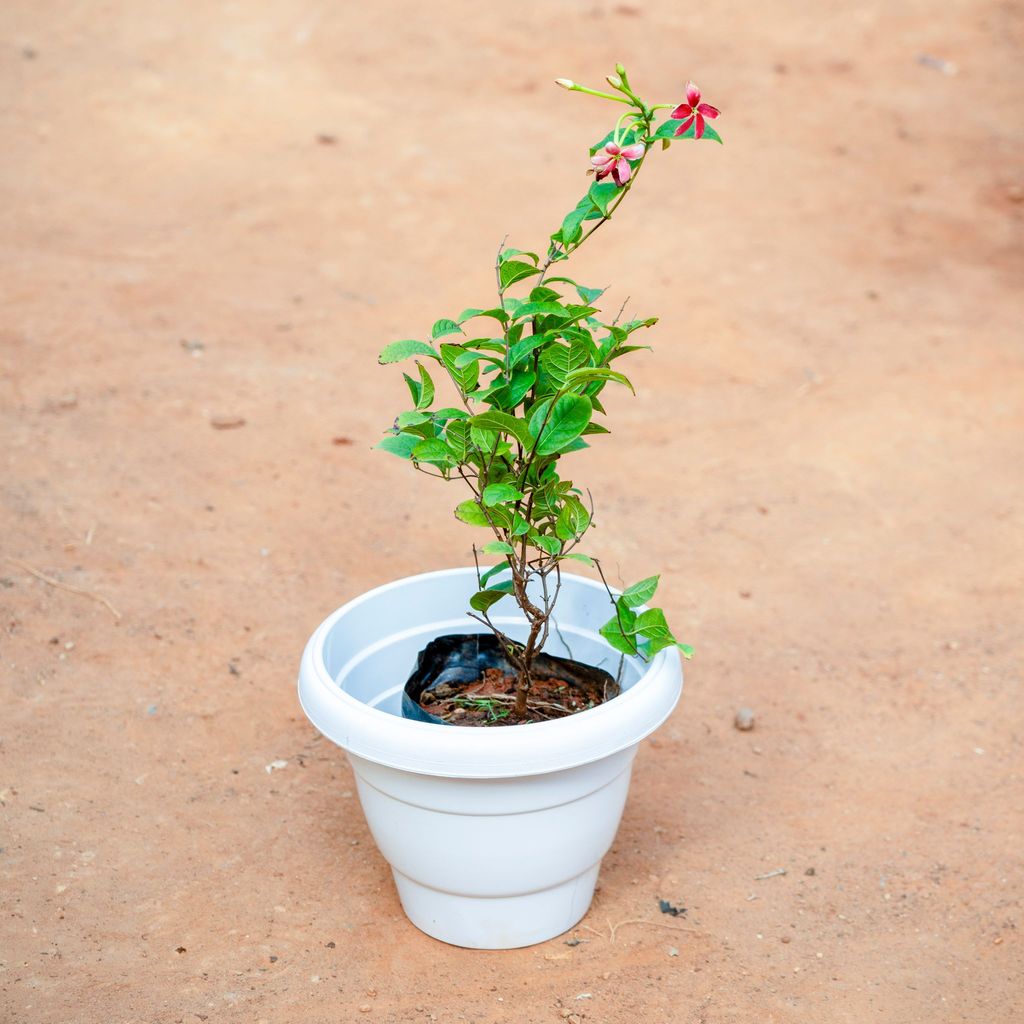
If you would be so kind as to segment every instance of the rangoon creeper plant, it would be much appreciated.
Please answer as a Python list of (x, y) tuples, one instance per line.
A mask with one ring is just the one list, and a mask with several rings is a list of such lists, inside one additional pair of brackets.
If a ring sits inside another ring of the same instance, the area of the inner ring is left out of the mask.
[[(478, 574), (479, 590), (472, 598), (470, 616), (492, 629), (517, 671), (515, 718), (525, 716), (534, 660), (546, 643), (561, 583), (561, 565), (569, 558), (595, 567), (608, 588), (599, 560), (578, 549), (594, 518), (593, 504), (561, 471), (563, 457), (589, 447), (586, 438), (610, 432), (595, 416), (606, 414), (600, 395), (610, 383), (634, 390), (631, 381), (612, 364), (645, 347), (631, 342), (631, 335), (658, 322), (656, 318), (604, 321), (595, 303), (603, 293), (559, 273), (553, 275), (618, 209), (636, 181), (651, 149), (685, 138), (722, 140), (706, 121), (720, 116), (691, 81), (682, 104), (648, 104), (633, 91), (622, 64), (606, 79), (615, 92), (602, 92), (559, 78), (562, 88), (624, 104), (625, 108), (614, 129), (589, 150), (596, 180), (551, 236), (545, 257), (500, 245), (496, 260), (497, 306), (465, 309), (456, 319), (439, 318), (430, 332), (435, 345), (418, 340), (395, 341), (379, 354), (382, 365), (415, 358), (416, 374), (404, 374), (414, 407), (397, 415), (392, 431), (376, 446), (410, 461), (417, 470), (448, 480), (460, 479), (472, 494), (455, 508), (457, 518), (494, 535), (479, 551), (503, 561)], [(600, 633), (619, 653), (647, 658), (667, 646), (678, 646), (687, 658), (693, 650), (675, 638), (660, 608), (635, 611), (653, 597), (660, 577), (651, 576), (611, 597), (613, 614)], [(527, 641), (513, 641), (491, 621), (490, 609), (510, 595), (527, 618)], [(448, 378), (461, 405), (434, 409), (436, 375)], [(494, 327), (467, 331), (463, 325), (488, 322)], [(663, 110), (671, 112), (656, 126)]]

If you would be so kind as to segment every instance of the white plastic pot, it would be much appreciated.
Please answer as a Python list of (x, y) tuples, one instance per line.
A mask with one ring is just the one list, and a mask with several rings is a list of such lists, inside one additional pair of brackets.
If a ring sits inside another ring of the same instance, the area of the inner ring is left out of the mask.
[[(499, 727), (452, 727), (401, 718), (401, 694), (419, 651), (436, 635), (483, 630), (465, 614), (477, 586), (474, 568), (422, 573), (375, 589), (339, 608), (319, 626), (304, 649), (299, 678), (299, 698), (312, 724), (349, 754), (369, 829), (392, 869), (403, 907), (414, 925), (433, 937), (463, 947), (497, 949), (527, 946), (565, 932), (579, 921), (589, 908), (602, 857), (611, 845), (621, 817), (637, 745), (666, 719), (678, 700), (683, 683), (678, 651), (665, 649), (648, 662), (626, 658), (620, 696), (596, 708), (554, 721)], [(612, 613), (609, 597), (599, 582), (564, 574), (547, 651), (617, 672), (620, 658), (597, 633)], [(525, 621), (510, 598), (492, 609), (493, 621), (513, 638), (525, 639)]]

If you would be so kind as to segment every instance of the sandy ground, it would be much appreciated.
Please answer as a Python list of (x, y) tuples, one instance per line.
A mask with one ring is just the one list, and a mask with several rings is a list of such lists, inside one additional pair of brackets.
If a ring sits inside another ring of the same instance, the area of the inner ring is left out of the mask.
[[(897, 1022), (1002, 1024), (1022, 1017), (1022, 629), (1024, 374), (1021, 225), (1024, 203), (1020, 6), (1002, 2), (636, 3), (155, 3), (6, 3), (0, 15), (2, 321), (0, 337), (0, 650), (4, 691), (0, 725), (0, 1019), (6, 1022), (587, 1022)], [(618, 58), (650, 93), (677, 100), (688, 76), (721, 108), (725, 147), (691, 145), (656, 157), (628, 208), (578, 260), (577, 274), (663, 320), (632, 372), (641, 394), (613, 400), (614, 435), (577, 461), (576, 476), (596, 493), (601, 521), (591, 547), (628, 580), (661, 570), (670, 618), (698, 649), (678, 712), (641, 751), (625, 818), (579, 938), (500, 954), (439, 945), (408, 925), (364, 824), (345, 757), (309, 727), (294, 696), (297, 659), (308, 633), (334, 606), (384, 580), (467, 562), (470, 531), (449, 515), (460, 495), (369, 448), (403, 399), (400, 379), (374, 362), (385, 341), (423, 335), (436, 317), (490, 301), (493, 248), (508, 230), (521, 249), (539, 245), (584, 188), (585, 147), (609, 127), (606, 109), (548, 84), (561, 74), (597, 84)], [(107, 599), (119, 611), (31, 576), (25, 566)], [(731, 726), (741, 704), (757, 712), (753, 733)], [(658, 913), (659, 897), (689, 908), (683, 919)]]

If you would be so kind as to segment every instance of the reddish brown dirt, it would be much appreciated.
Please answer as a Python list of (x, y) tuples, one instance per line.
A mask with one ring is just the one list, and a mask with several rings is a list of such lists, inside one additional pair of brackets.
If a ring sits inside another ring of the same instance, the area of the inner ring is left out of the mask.
[[(566, 716), (603, 703), (603, 686), (595, 683), (584, 686), (571, 684), (555, 677), (533, 677), (525, 716), (516, 720), (511, 715), (516, 693), (516, 677), (496, 668), (488, 668), (477, 681), (464, 686), (451, 687), (444, 684), (424, 694), (419, 703), (424, 710), (457, 726), (480, 726), (485, 727), (515, 725), (517, 721), (538, 722)], [(474, 706), (471, 698), (484, 698), (480, 705)]]
[[(7, 1022), (572, 1022), (1008, 1024), (1022, 1013), (1022, 625), (1024, 374), (1022, 279), (1021, 10), (1008, 3), (525, 4), (95, 2), (5, 5), (1, 17), (2, 155), (1, 553), (110, 600), (122, 616), (6, 561), (0, 569), (2, 679), (0, 1017)], [(689, 75), (723, 111), (724, 149), (708, 144), (657, 155), (635, 197), (577, 264), (582, 281), (615, 282), (639, 313), (661, 313), (654, 351), (633, 363), (639, 396), (613, 399), (614, 433), (576, 463), (600, 510), (592, 548), (629, 581), (660, 570), (669, 618), (698, 649), (678, 712), (641, 751), (625, 819), (580, 936), (505, 954), (443, 947), (408, 925), (363, 822), (346, 759), (304, 721), (293, 691), (299, 652), (311, 628), (337, 604), (383, 580), (468, 561), (470, 534), (448, 511), (462, 496), (369, 449), (403, 393), (397, 375), (374, 364), (379, 347), (490, 296), (492, 251), (506, 230), (521, 249), (540, 243), (584, 187), (582, 148), (607, 127), (602, 107), (549, 85), (559, 74), (597, 83), (618, 57), (652, 93), (676, 99)], [(738, 705), (756, 709), (754, 732), (732, 727)], [(658, 913), (659, 897), (689, 908), (684, 919)]]

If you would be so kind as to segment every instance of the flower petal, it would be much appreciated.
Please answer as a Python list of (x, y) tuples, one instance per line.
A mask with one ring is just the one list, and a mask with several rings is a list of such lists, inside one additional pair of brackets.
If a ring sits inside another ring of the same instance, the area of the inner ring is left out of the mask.
[(600, 181), (611, 173), (613, 164), (609, 163), (596, 171), (596, 180)]
[(621, 158), (616, 161), (612, 174), (615, 181), (619, 186), (623, 186), (630, 180), (631, 174), (631, 166), (627, 160)]
[(696, 126), (694, 136), (694, 138), (699, 140), (703, 136), (705, 128), (705, 120), (702, 114), (698, 113), (696, 116)]
[(600, 168), (611, 164), (614, 160), (616, 158), (603, 152), (600, 152), (591, 157), (591, 162), (593, 166)]
[(683, 135), (688, 130), (695, 120), (695, 115), (691, 115), (677, 128), (674, 134), (676, 136)]
[(693, 81), (689, 81), (686, 86), (686, 95), (687, 101), (691, 106), (696, 107), (701, 98), (701, 94), (700, 90)]
[(609, 154), (616, 156), (620, 153), (620, 147), (613, 142), (609, 142), (605, 147), (605, 151)]
[(693, 107), (686, 103), (680, 103), (670, 114), (670, 119), (681, 119), (693, 113)]
[(631, 160), (639, 159), (644, 154), (645, 146), (643, 143), (635, 143), (621, 149), (621, 156)]
[(715, 119), (720, 116), (720, 110), (706, 103), (700, 103), (696, 109), (701, 114), (705, 117), (711, 119)]

